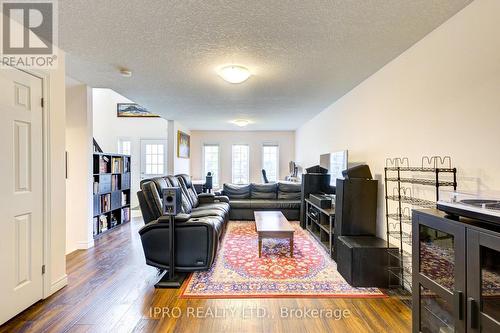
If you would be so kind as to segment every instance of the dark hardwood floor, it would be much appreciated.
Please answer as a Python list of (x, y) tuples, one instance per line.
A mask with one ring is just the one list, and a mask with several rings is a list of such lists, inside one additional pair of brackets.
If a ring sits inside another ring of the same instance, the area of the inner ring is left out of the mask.
[[(409, 332), (411, 328), (411, 311), (404, 303), (408, 296), (396, 295), (382, 299), (241, 299), (227, 300), (178, 299), (179, 290), (157, 290), (153, 287), (158, 278), (156, 270), (145, 265), (141, 246), (137, 231), (143, 223), (139, 218), (98, 239), (95, 247), (89, 250), (74, 252), (67, 256), (68, 286), (49, 298), (37, 303), (1, 327), (0, 332), (204, 332), (230, 333), (235, 332), (284, 332), (288, 333), (303, 332)], [(345, 315), (335, 318), (339, 311), (344, 311)], [(308, 313), (303, 309), (316, 310)], [(163, 311), (159, 316), (155, 311)]]

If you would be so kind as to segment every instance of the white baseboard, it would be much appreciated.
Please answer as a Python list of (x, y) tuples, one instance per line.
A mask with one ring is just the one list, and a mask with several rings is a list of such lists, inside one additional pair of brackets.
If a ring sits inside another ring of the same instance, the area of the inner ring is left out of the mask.
[(51, 284), (50, 291), (49, 297), (51, 295), (58, 291), (64, 287), (68, 284), (68, 279), (66, 274)]
[(84, 249), (82, 250), (88, 249), (94, 247), (94, 241), (93, 239), (87, 242), (77, 242), (77, 249)]

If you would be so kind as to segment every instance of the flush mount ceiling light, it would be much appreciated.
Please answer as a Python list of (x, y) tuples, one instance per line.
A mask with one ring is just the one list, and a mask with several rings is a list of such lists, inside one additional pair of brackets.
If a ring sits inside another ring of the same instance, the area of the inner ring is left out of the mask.
[(237, 119), (233, 121), (232, 122), (232, 123), (240, 127), (244, 127), (250, 124), (250, 121), (243, 119)]
[(243, 66), (237, 65), (230, 65), (222, 67), (218, 70), (218, 74), (221, 78), (230, 83), (236, 84), (241, 83), (247, 80), (251, 75), (250, 71), (247, 68)]

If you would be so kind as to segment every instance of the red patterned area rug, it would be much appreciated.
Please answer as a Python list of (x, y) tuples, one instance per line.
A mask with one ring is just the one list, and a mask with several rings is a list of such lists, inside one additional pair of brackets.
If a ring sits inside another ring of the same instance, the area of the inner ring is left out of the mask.
[(291, 222), (295, 229), (294, 240), (294, 258), (289, 257), (289, 240), (263, 239), (262, 258), (258, 257), (257, 235), (254, 222), (242, 222), (230, 221), (213, 266), (209, 271), (193, 273), (184, 284), (181, 294), (181, 298), (271, 298), (283, 297), (294, 298), (302, 297), (309, 298), (321, 298), (340, 297), (349, 298), (360, 297), (386, 297), (378, 288), (355, 288), (350, 286), (337, 271), (335, 263), (326, 252), (307, 231), (302, 229), (298, 222)]

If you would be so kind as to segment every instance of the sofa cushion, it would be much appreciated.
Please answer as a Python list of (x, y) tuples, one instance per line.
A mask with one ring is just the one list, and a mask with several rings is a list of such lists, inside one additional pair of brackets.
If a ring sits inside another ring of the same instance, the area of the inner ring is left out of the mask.
[(204, 217), (191, 217), (187, 223), (194, 222), (201, 222), (209, 224), (211, 224), (216, 232), (218, 237), (220, 237), (224, 228), (223, 229), (224, 223), (224, 218), (219, 216), (206, 216)]
[(225, 212), (229, 212), (230, 208), (229, 204), (224, 202), (216, 202), (212, 203), (200, 204), (198, 207), (193, 209), (193, 211), (207, 209), (216, 209), (221, 210)]
[(151, 179), (154, 184), (155, 184), (159, 194), (160, 198), (163, 198), (163, 190), (166, 188), (171, 187), (168, 183), (166, 179), (163, 177), (158, 177)]
[(182, 196), (182, 212), (187, 214), (191, 213), (192, 209), (193, 209), (193, 205), (186, 190), (184, 186), (182, 186), (177, 177), (170, 175), (166, 177), (168, 184), (169, 182), (172, 187), (179, 187), (181, 188)]
[(148, 207), (152, 217), (156, 219), (163, 215), (163, 207), (162, 200), (159, 195), (159, 193), (155, 184), (153, 181), (152, 181), (142, 183), (141, 188), (143, 194)]
[(223, 187), (223, 193), (231, 199), (246, 199), (250, 198), (250, 185), (242, 185), (228, 184), (224, 184)]
[(195, 209), (190, 213), (191, 217), (200, 217), (215, 216), (219, 216), (223, 218), (225, 216), (226, 212), (223, 211), (218, 209)]
[(197, 207), (199, 203), (198, 200), (198, 195), (192, 184), (190, 176), (185, 174), (181, 174), (176, 176), (176, 177), (183, 188), (191, 203), (193, 208)]
[(251, 202), (251, 208), (256, 210), (261, 209), (300, 209), (300, 200), (276, 200), (256, 199), (252, 199)]
[(247, 209), (251, 208), (251, 200), (249, 199), (243, 199), (239, 200), (238, 199), (234, 200), (230, 200), (230, 205), (232, 209)]
[(301, 198), (301, 184), (299, 183), (285, 182), (280, 182), (278, 185), (278, 199), (283, 200), (300, 200)]
[(275, 183), (269, 183), (267, 184), (251, 184), (251, 198), (254, 199), (276, 199), (277, 197), (277, 189), (278, 185)]
[(170, 175), (165, 177), (168, 183), (173, 187), (181, 187), (181, 184), (180, 184), (178, 179), (174, 176), (173, 176)]

